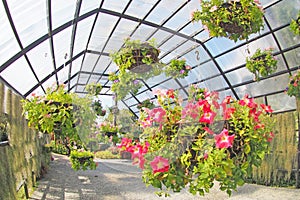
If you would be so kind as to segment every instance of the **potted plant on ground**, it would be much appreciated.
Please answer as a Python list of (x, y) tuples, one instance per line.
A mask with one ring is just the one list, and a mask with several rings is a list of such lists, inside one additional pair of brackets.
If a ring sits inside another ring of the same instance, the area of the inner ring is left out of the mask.
[(81, 169), (82, 170), (89, 170), (87, 169), (95, 170), (97, 166), (97, 164), (98, 163), (94, 162), (94, 155), (92, 152), (84, 150), (85, 149), (81, 149), (77, 150), (73, 150), (70, 155), (70, 159), (72, 166), (72, 168), (76, 171)]
[(254, 79), (255, 81), (259, 81), (260, 79), (260, 77), (266, 77), (276, 71), (277, 67), (277, 61), (275, 57), (272, 54), (273, 49), (271, 48), (263, 50), (259, 49), (255, 50), (257, 51), (250, 57), (247, 57), (246, 62), (246, 67), (250, 72), (254, 74), (255, 78)]
[(190, 66), (186, 64), (186, 60), (184, 59), (178, 60), (180, 59), (175, 59), (171, 60), (170, 64), (166, 66), (164, 71), (167, 76), (170, 76), (174, 78), (182, 78), (186, 77), (191, 69), (191, 67)]
[(200, 0), (201, 7), (201, 11), (197, 10), (192, 13), (191, 21), (193, 22), (202, 20), (203, 27), (209, 31), (210, 36), (221, 37), (226, 37), (236, 42), (238, 40), (248, 39), (250, 34), (259, 32), (264, 26), (263, 16), (264, 14), (261, 6), (258, 0), (239, 1), (237, 0), (212, 0)]
[[(156, 194), (168, 196), (168, 191), (180, 192), (185, 187), (190, 193), (203, 195), (210, 190), (216, 180), (220, 185), (220, 190), (225, 191), (230, 195), (232, 190), (236, 190), (237, 186), (243, 185), (253, 166), (259, 166), (265, 154), (268, 150), (269, 143), (273, 137), (272, 128), (275, 122), (270, 115), (272, 111), (271, 107), (263, 104), (259, 105), (254, 102), (254, 100), (246, 96), (240, 100), (234, 100), (229, 96), (219, 103), (218, 94), (215, 92), (211, 92), (191, 86), (198, 95), (194, 95), (194, 93), (189, 93), (190, 97), (188, 102), (183, 106), (177, 91), (171, 90), (159, 90), (154, 92), (158, 97), (159, 108), (147, 109), (140, 115), (139, 123), (144, 129), (139, 141), (133, 141), (129, 138), (123, 138), (119, 148), (132, 153), (133, 164), (138, 164), (143, 171), (142, 179), (145, 183), (161, 190)], [(197, 101), (195, 97), (199, 97), (199, 93), (204, 93)], [(222, 113), (220, 116), (216, 113)]]
[(297, 112), (300, 112), (300, 70), (298, 70), (294, 75), (290, 76), (290, 78), (288, 86), (285, 91), (290, 96), (294, 96), (296, 99), (296, 106)]
[(297, 17), (297, 19), (293, 20), (295, 19), (291, 20), (290, 27), (291, 31), (296, 35), (300, 35), (300, 12), (299, 10)]

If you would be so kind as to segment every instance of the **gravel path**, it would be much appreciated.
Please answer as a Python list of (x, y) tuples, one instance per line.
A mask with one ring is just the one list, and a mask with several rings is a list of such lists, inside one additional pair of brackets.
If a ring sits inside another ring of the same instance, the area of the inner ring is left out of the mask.
[(69, 162), (68, 157), (54, 154), (54, 160), (51, 164), (47, 174), (38, 182), (38, 186), (30, 199), (37, 200), (154, 200), (158, 199), (185, 200), (200, 200), (204, 199), (209, 200), (290, 200), (296, 200), (300, 199), (300, 190), (296, 189), (280, 188), (269, 187), (247, 184), (242, 187), (239, 187), (237, 192), (234, 192), (232, 196), (228, 197), (226, 193), (220, 191), (216, 188), (212, 188), (211, 192), (205, 196), (194, 196), (184, 191), (174, 194), (167, 198), (159, 198), (154, 193), (157, 189), (150, 187), (146, 187), (141, 178), (141, 172), (137, 167), (132, 165), (130, 160), (96, 160), (99, 164), (96, 170), (78, 171), (77, 172), (73, 171)]

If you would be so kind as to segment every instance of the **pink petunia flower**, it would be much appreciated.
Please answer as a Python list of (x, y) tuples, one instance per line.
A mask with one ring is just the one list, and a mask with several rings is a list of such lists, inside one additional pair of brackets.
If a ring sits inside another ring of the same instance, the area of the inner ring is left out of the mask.
[(256, 108), (257, 106), (258, 105), (254, 102), (254, 98), (248, 98), (248, 95), (245, 95), (244, 98), (239, 101), (239, 104), (243, 106), (245, 105), (250, 108)]
[(273, 111), (271, 108), (271, 106), (268, 106), (264, 104), (262, 104), (260, 105), (263, 110), (268, 113), (272, 113)]
[(228, 135), (228, 131), (227, 129), (223, 129), (223, 131), (219, 134), (215, 136), (216, 146), (218, 148), (227, 148), (232, 147), (233, 142), (235, 135)]
[(191, 68), (191, 66), (187, 65), (184, 67), (188, 70), (192, 69)]
[(182, 114), (181, 118), (184, 119), (189, 116), (194, 119), (198, 118), (199, 116), (199, 112), (198, 105), (196, 104), (194, 104), (190, 102), (183, 108), (182, 113)]
[(166, 119), (164, 117), (166, 116), (166, 112), (163, 108), (159, 107), (157, 108), (155, 108), (150, 111), (150, 115), (149, 115), (152, 119), (153, 121), (158, 122), (162, 122)]
[(223, 119), (226, 120), (230, 119), (232, 115), (235, 111), (235, 108), (231, 108), (233, 107), (229, 108), (225, 108), (225, 111), (223, 108)]
[(214, 119), (214, 118), (216, 115), (216, 113), (212, 111), (208, 112), (205, 112), (199, 120), (199, 122), (207, 123), (209, 124), (213, 123)]
[(158, 172), (166, 172), (168, 171), (170, 166), (169, 167), (169, 163), (168, 159), (164, 158), (160, 156), (156, 156), (150, 163), (151, 166), (154, 174)]

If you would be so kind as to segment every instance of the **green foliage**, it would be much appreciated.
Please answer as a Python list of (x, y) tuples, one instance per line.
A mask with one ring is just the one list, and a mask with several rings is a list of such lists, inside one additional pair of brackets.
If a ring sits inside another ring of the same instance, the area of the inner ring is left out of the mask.
[(72, 166), (72, 168), (76, 171), (81, 169), (82, 170), (89, 170), (87, 169), (95, 170), (96, 168), (96, 164), (93, 159), (94, 159), (94, 155), (93, 153), (89, 151), (79, 150), (73, 150), (70, 155), (70, 159)]
[(272, 54), (272, 50), (271, 48), (263, 51), (261, 49), (257, 49), (255, 53), (250, 57), (247, 57), (246, 62), (246, 67), (250, 72), (254, 74), (256, 82), (260, 80), (260, 77), (266, 77), (276, 71), (277, 67), (277, 61), (275, 57), (274, 58)]
[(140, 110), (144, 107), (149, 109), (153, 109), (155, 106), (153, 102), (149, 99), (147, 99), (143, 101), (139, 104), (138, 104), (137, 108)]
[(79, 136), (83, 140), (85, 140), (90, 131), (87, 127), (91, 127), (96, 117), (94, 111), (90, 108), (92, 100), (90, 96), (88, 96), (81, 98), (74, 93), (69, 93), (64, 90), (64, 85), (60, 85), (52, 88), (47, 88), (46, 94), (43, 96), (39, 96), (33, 95), (30, 100), (25, 99), (21, 100), (23, 108), (23, 114), (28, 120), (28, 124), (29, 126), (37, 129), (42, 132), (47, 133), (52, 133), (54, 132), (57, 138), (61, 138), (66, 137), (79, 140)]
[(89, 94), (95, 96), (99, 95), (102, 89), (102, 85), (99, 83), (91, 83), (87, 85), (86, 86), (86, 90), (88, 93)]
[(107, 111), (103, 109), (101, 100), (95, 100), (94, 102), (93, 100), (92, 107), (93, 109), (98, 116), (105, 116), (106, 112)]
[[(135, 95), (138, 91), (143, 85), (141, 80), (146, 80), (154, 76), (156, 76), (162, 73), (162, 65), (158, 61), (158, 56), (160, 52), (156, 47), (154, 39), (143, 43), (139, 40), (134, 40), (126, 39), (124, 42), (124, 46), (119, 51), (111, 52), (110, 56), (114, 62), (118, 65), (119, 69), (119, 73), (117, 74), (113, 73), (109, 74), (109, 80), (113, 82), (111, 90), (117, 94), (117, 99), (119, 100), (125, 98), (130, 92)], [(130, 69), (132, 70), (133, 66), (145, 67), (147, 70), (136, 73), (128, 70)], [(141, 56), (144, 59), (139, 60)]]
[(300, 35), (300, 12), (299, 10), (297, 17), (297, 19), (293, 20), (291, 20), (290, 27), (291, 31), (296, 35)]
[[(188, 105), (183, 106), (178, 95), (177, 91), (170, 90), (164, 91), (157, 91), (159, 107), (146, 112), (141, 113), (139, 121), (144, 130), (140, 140), (148, 143), (145, 154), (139, 155), (144, 159), (140, 159), (140, 165), (144, 162), (142, 179), (146, 184), (160, 189), (159, 195), (168, 195), (167, 191), (179, 192), (184, 188), (188, 187), (190, 193), (204, 195), (209, 192), (215, 181), (220, 182), (220, 190), (225, 191), (228, 195), (239, 186), (243, 185), (248, 176), (251, 174), (253, 166), (259, 167), (265, 155), (269, 150), (269, 145), (274, 135), (272, 133), (275, 122), (273, 118), (268, 114), (272, 112), (270, 107), (262, 104), (258, 105), (251, 99), (246, 96), (240, 100), (235, 100), (229, 97), (221, 101), (221, 104), (217, 103), (218, 97), (217, 93), (212, 92), (191, 86)], [(159, 156), (167, 159), (169, 164), (168, 169), (158, 172), (154, 172), (154, 167), (150, 164)], [(203, 120), (203, 117), (214, 115), (213, 114), (221, 113), (207, 121)], [(228, 146), (220, 146), (220, 141), (227, 142)], [(124, 148), (130, 147), (132, 144), (124, 143)], [(223, 134), (222, 140), (217, 139)], [(229, 142), (231, 137), (232, 143)], [(223, 135), (227, 132), (227, 136)]]
[(286, 91), (289, 96), (293, 96), (299, 99), (300, 99), (300, 70), (298, 70), (294, 75), (290, 76), (290, 80), (287, 89), (286, 87)]
[(5, 113), (0, 113), (0, 142), (3, 141), (8, 141), (8, 115)]
[[(124, 41), (124, 47), (117, 51), (111, 53), (110, 56), (112, 59), (119, 67), (120, 72), (122, 73), (126, 70), (132, 67), (132, 65), (136, 63), (137, 61), (136, 57), (139, 56), (143, 56), (142, 64), (143, 63), (149, 65), (153, 64), (157, 62), (157, 57), (160, 51), (155, 47), (155, 41), (154, 39), (147, 42), (143, 43), (139, 40), (130, 40), (129, 38)], [(141, 52), (136, 52), (139, 51)], [(136, 55), (139, 54), (141, 55)]]
[(108, 132), (112, 132), (116, 133), (118, 132), (120, 128), (119, 126), (115, 126), (112, 124), (108, 122), (105, 121), (99, 124), (100, 131), (104, 133)]
[(65, 145), (58, 143), (54, 142), (56, 141), (51, 141), (50, 146), (52, 147), (50, 147), (52, 152), (57, 153), (63, 155), (68, 155), (69, 153), (68, 149), (65, 147)]
[(200, 4), (201, 4), (202, 11), (197, 10), (192, 13), (192, 17), (191, 21), (193, 22), (201, 20), (205, 28), (208, 29), (210, 36), (221, 37), (226, 37), (236, 42), (238, 40), (248, 39), (250, 34), (259, 32), (264, 26), (263, 17), (264, 14), (261, 6), (257, 4), (254, 0), (248, 0), (232, 1), (226, 0), (226, 2), (223, 0), (202, 0)]
[(186, 77), (191, 69), (191, 67), (187, 65), (186, 66), (186, 61), (185, 59), (177, 60), (179, 59), (174, 59), (172, 60), (171, 60), (170, 64), (166, 66), (164, 71), (166, 75), (175, 78), (182, 78)]
[(104, 150), (106, 151), (99, 151), (95, 153), (95, 157), (101, 159), (120, 159), (120, 154), (113, 154), (112, 151), (108, 150)]

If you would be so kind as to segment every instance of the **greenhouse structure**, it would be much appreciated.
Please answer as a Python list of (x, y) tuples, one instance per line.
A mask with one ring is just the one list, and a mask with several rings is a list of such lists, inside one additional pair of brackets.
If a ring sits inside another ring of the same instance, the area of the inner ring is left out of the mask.
[(41, 1), (1, 0), (0, 8), (0, 200), (38, 199), (45, 200), (64, 199), (68, 200), (81, 199), (109, 200), (180, 199), (300, 199), (300, 18), (300, 0), (72, 0), (47, 0)]

